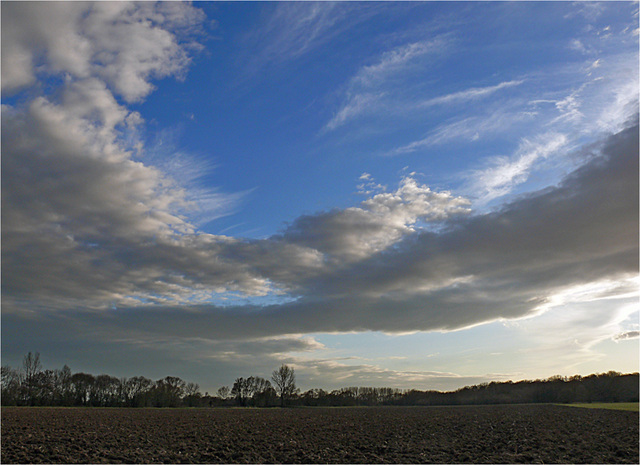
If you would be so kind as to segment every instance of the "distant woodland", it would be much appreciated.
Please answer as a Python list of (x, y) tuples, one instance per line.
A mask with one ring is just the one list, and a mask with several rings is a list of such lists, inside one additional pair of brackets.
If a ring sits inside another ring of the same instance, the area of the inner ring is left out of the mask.
[(416, 406), (530, 403), (613, 402), (639, 402), (639, 373), (625, 374), (611, 371), (606, 373), (568, 377), (556, 376), (546, 379), (484, 383), (448, 392), (365, 387), (348, 387), (331, 391), (312, 389), (302, 392), (296, 387), (294, 369), (285, 365), (274, 371), (271, 380), (259, 377), (237, 378), (232, 387), (222, 386), (215, 394), (201, 393), (198, 384), (187, 382), (177, 377), (169, 376), (155, 381), (142, 376), (119, 378), (105, 374), (73, 373), (69, 367), (43, 370), (37, 353), (24, 356), (22, 368), (3, 366), (1, 374), (1, 405), (6, 406), (74, 406), (110, 407), (198, 407), (202, 408), (238, 406), (245, 407), (306, 406), (364, 406), (397, 405)]

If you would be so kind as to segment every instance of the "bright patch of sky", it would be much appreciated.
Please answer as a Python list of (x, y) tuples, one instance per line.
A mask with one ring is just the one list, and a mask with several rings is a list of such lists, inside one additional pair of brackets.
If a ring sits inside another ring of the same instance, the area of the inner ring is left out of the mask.
[(485, 381), (638, 369), (638, 2), (345, 2), (53, 3), (3, 2), (2, 29), (2, 85), (3, 363), (17, 364), (25, 352), (39, 350), (46, 365), (119, 375), (181, 376), (211, 391), (239, 376), (267, 376), (281, 363), (293, 364), (303, 387), (379, 386), (449, 389)]

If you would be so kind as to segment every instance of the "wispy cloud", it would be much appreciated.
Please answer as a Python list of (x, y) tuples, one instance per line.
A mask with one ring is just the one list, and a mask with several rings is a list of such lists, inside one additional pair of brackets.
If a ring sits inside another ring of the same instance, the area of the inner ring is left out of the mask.
[(454, 122), (441, 125), (430, 131), (425, 137), (387, 152), (387, 155), (400, 155), (414, 152), (420, 149), (456, 140), (474, 141), (487, 136), (507, 131), (515, 124), (533, 120), (536, 116), (536, 112), (526, 111), (518, 111), (498, 110), (487, 116), (474, 116), (465, 118)]
[(497, 374), (482, 374), (462, 375), (452, 372), (389, 369), (375, 364), (360, 363), (356, 360), (325, 360), (298, 358), (293, 358), (287, 362), (295, 366), (296, 370), (304, 380), (312, 385), (332, 379), (332, 383), (328, 385), (329, 389), (350, 386), (374, 385), (379, 386), (393, 386), (400, 389), (417, 387), (442, 390), (452, 390), (464, 385), (472, 385), (499, 379), (513, 379), (513, 375)]
[(428, 107), (438, 105), (453, 103), (459, 103), (486, 97), (502, 89), (520, 85), (525, 81), (520, 80), (515, 80), (511, 81), (508, 81), (492, 86), (468, 89), (454, 93), (434, 98), (421, 102), (416, 106), (420, 107)]
[[(598, 347), (602, 342), (609, 341), (623, 342), (637, 337), (638, 331), (629, 328), (637, 328), (638, 273), (629, 273), (626, 277), (616, 280), (602, 280), (560, 288), (556, 293), (552, 294), (542, 309), (543, 313), (534, 318), (517, 321), (512, 324), (520, 334), (532, 337), (537, 342), (531, 349), (522, 352), (525, 358), (530, 357), (548, 371), (553, 370), (589, 371), (588, 365), (606, 356)], [(551, 356), (552, 362), (546, 361)]]
[(339, 3), (311, 2), (298, 3), (294, 2), (290, 3), (275, 4), (275, 8), (268, 21), (256, 35), (264, 36), (266, 43), (262, 52), (264, 59), (273, 60), (283, 60), (298, 57), (326, 40), (335, 32), (334, 28), (344, 20), (347, 12)]
[(325, 129), (332, 130), (361, 115), (371, 112), (381, 105), (381, 101), (386, 94), (384, 93), (366, 93), (362, 94), (357, 94), (350, 98), (327, 124)]
[(348, 83), (345, 100), (341, 107), (329, 122), (325, 125), (325, 130), (333, 130), (360, 116), (375, 112), (385, 107), (384, 101), (388, 96), (392, 101), (395, 94), (400, 90), (398, 86), (402, 87), (410, 71), (423, 63), (425, 59), (446, 49), (449, 41), (443, 36), (425, 40), (407, 43), (382, 53), (373, 64), (361, 67)]
[(533, 140), (523, 140), (514, 155), (510, 157), (497, 157), (490, 160), (491, 167), (472, 173), (472, 190), (479, 198), (477, 203), (481, 205), (508, 193), (517, 185), (526, 181), (534, 165), (540, 160), (554, 155), (559, 156), (558, 152), (566, 146), (568, 142), (566, 135), (558, 133), (550, 133)]
[(363, 4), (343, 2), (277, 2), (267, 8), (263, 20), (257, 29), (248, 34), (245, 38), (247, 42), (252, 44), (253, 55), (251, 59), (250, 69), (260, 68), (270, 63), (280, 63), (297, 59), (314, 51), (340, 35), (357, 24), (378, 13), (384, 6), (372, 4)]
[(437, 39), (409, 43), (383, 53), (380, 57), (378, 62), (372, 65), (365, 66), (357, 73), (352, 82), (367, 87), (378, 85), (391, 74), (397, 74), (405, 71), (408, 66), (416, 59), (439, 50), (446, 44), (443, 38), (435, 38)]

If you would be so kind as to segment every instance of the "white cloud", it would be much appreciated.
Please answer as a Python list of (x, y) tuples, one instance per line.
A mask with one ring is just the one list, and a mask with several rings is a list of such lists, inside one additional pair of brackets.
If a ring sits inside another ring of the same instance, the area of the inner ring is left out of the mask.
[(572, 18), (576, 16), (582, 16), (588, 20), (595, 21), (604, 11), (606, 7), (606, 2), (584, 2), (573, 2), (572, 5), (573, 8), (570, 13), (566, 14), (564, 18)]
[(564, 134), (554, 133), (549, 133), (533, 141), (525, 139), (521, 143), (514, 155), (510, 157), (497, 157), (490, 160), (491, 167), (473, 173), (471, 189), (479, 199), (478, 204), (484, 204), (496, 198), (507, 194), (517, 185), (527, 180), (531, 171), (539, 160), (560, 155), (559, 151), (567, 146), (568, 140)]
[(612, 86), (611, 92), (602, 96), (602, 109), (593, 123), (596, 129), (605, 132), (616, 132), (620, 130), (638, 109), (639, 84), (637, 68), (629, 67), (620, 71), (624, 78)]
[(451, 123), (447, 123), (439, 126), (430, 131), (425, 137), (389, 151), (387, 154), (391, 156), (412, 153), (420, 149), (446, 143), (455, 140), (461, 140), (474, 141), (490, 135), (506, 132), (514, 125), (525, 121), (529, 121), (535, 119), (536, 113), (527, 111), (515, 112), (502, 110), (498, 110), (487, 116), (474, 116), (465, 118)]
[[(548, 372), (552, 370), (585, 373), (584, 367), (607, 356), (598, 346), (610, 340), (619, 341), (633, 338), (637, 331), (628, 329), (630, 321), (637, 321), (638, 282), (636, 273), (618, 280), (606, 280), (559, 290), (544, 307), (544, 313), (538, 317), (512, 323), (516, 332), (535, 342), (532, 347), (522, 352), (532, 369), (537, 369), (534, 364), (545, 365), (538, 368)], [(600, 295), (604, 289), (613, 292), (621, 291), (619, 295), (604, 296)], [(629, 361), (619, 361), (625, 365)]]
[(304, 383), (313, 386), (321, 384), (327, 389), (335, 389), (349, 386), (358, 387), (392, 387), (402, 389), (420, 389), (453, 390), (463, 386), (478, 384), (491, 381), (511, 379), (511, 376), (502, 374), (483, 374), (461, 375), (453, 372), (406, 370), (389, 369), (378, 365), (364, 363), (356, 358), (344, 359), (320, 359), (296, 357), (286, 361), (296, 368), (297, 377)]
[(514, 81), (506, 81), (496, 85), (492, 86), (468, 89), (454, 93), (430, 99), (419, 103), (418, 107), (427, 107), (444, 104), (454, 103), (458, 103), (485, 97), (490, 95), (502, 89), (520, 85), (525, 81), (520, 80), (516, 80)]
[(583, 54), (589, 54), (594, 52), (585, 46), (581, 40), (577, 39), (572, 39), (569, 45), (570, 50), (571, 49), (577, 51)]
[(107, 83), (113, 91), (121, 95), (128, 101), (137, 101), (146, 96), (153, 88), (149, 79), (179, 74), (189, 62), (188, 53), (172, 31), (188, 24), (196, 24), (204, 18), (202, 12), (186, 4), (177, 4), (168, 5), (152, 3), (103, 2), (89, 3), (72, 2), (66, 3), (42, 3), (14, 2), (4, 7), (2, 30), (3, 69), (2, 84), (4, 90), (10, 91), (35, 83), (36, 72), (46, 74), (67, 73), (77, 79), (97, 77)]
[(352, 84), (356, 84), (366, 87), (372, 87), (378, 85), (390, 75), (405, 71), (416, 59), (438, 51), (445, 45), (445, 41), (441, 38), (437, 38), (432, 40), (409, 43), (395, 48), (382, 54), (377, 63), (362, 67), (353, 79)]
[[(525, 81), (508, 81), (492, 86), (468, 89), (454, 93), (418, 102), (398, 102), (392, 103), (385, 101), (390, 94), (390, 91), (375, 91), (369, 92), (363, 89), (371, 88), (375, 89), (384, 81), (384, 77), (399, 70), (414, 58), (431, 52), (439, 47), (427, 46), (421, 42), (420, 53), (414, 50), (416, 44), (411, 44), (412, 47), (405, 46), (390, 57), (375, 66), (364, 68), (352, 79), (350, 95), (341, 108), (327, 124), (325, 129), (332, 130), (362, 115), (373, 114), (382, 111), (398, 111), (398, 105), (404, 112), (413, 112), (438, 105), (466, 102), (486, 97), (500, 90), (522, 84)], [(354, 90), (358, 88), (363, 90)]]
[[(441, 52), (446, 48), (447, 40), (443, 37), (437, 37), (430, 40), (426, 40), (404, 44), (382, 53), (379, 56), (374, 64), (362, 66), (349, 81), (344, 102), (341, 107), (333, 117), (325, 126), (324, 130), (333, 130), (360, 116), (379, 112), (380, 109), (389, 106), (384, 102), (388, 99), (394, 100), (394, 95), (398, 90), (398, 83), (388, 83), (399, 78), (403, 83), (408, 73), (413, 69), (423, 64), (425, 58)], [(410, 106), (416, 106), (413, 101)]]
[(272, 63), (281, 63), (298, 59), (315, 51), (357, 24), (384, 10), (385, 6), (373, 4), (341, 2), (310, 2), (277, 2), (266, 8), (262, 23), (253, 31), (246, 36), (245, 40), (252, 51), (247, 67), (253, 71)]
[(300, 56), (321, 42), (327, 39), (327, 33), (343, 19), (340, 13), (343, 9), (336, 3), (315, 3), (287, 3), (276, 5), (273, 13), (261, 34), (268, 38), (268, 44), (263, 53), (271, 59), (285, 59)]
[(385, 96), (385, 93), (367, 93), (363, 94), (357, 94), (350, 98), (347, 102), (327, 124), (325, 129), (332, 130), (340, 126), (349, 120), (372, 111), (380, 106), (382, 98)]
[[(185, 186), (194, 185), (185, 171), (173, 178), (167, 172), (134, 159), (134, 151), (145, 152), (136, 135), (136, 127), (142, 123), (141, 116), (118, 103), (114, 93), (119, 93), (127, 100), (142, 99), (152, 88), (149, 78), (181, 73), (188, 61), (187, 45), (180, 45), (176, 34), (197, 28), (203, 13), (186, 4), (134, 4), (110, 3), (80, 3), (46, 4), (12, 3), (3, 9), (3, 57), (23, 53), (29, 66), (21, 72), (22, 80), (12, 75), (11, 66), (4, 66), (10, 91), (58, 73), (61, 86), (18, 107), (2, 106), (2, 180), (4, 269), (20, 271), (3, 282), (3, 294), (7, 300), (24, 298), (38, 288), (41, 299), (59, 301), (52, 308), (84, 302), (89, 307), (197, 298), (214, 290), (244, 289), (250, 293), (264, 293), (270, 286), (267, 279), (251, 277), (235, 265), (230, 266), (241, 274), (219, 274), (227, 265), (208, 263), (203, 251), (229, 239), (204, 235), (194, 236), (194, 227), (186, 217), (197, 208), (195, 219), (204, 214), (203, 220), (226, 213), (239, 198), (204, 189), (186, 190)], [(204, 267), (190, 275), (179, 268), (190, 255)], [(199, 283), (204, 275), (208, 284)]]
[(434, 192), (426, 186), (420, 185), (412, 177), (406, 177), (395, 192), (377, 194), (361, 203), (360, 207), (355, 207), (299, 218), (285, 231), (283, 237), (288, 242), (311, 248), (325, 254), (327, 259), (336, 260), (340, 263), (347, 263), (356, 260), (361, 260), (385, 249), (399, 240), (405, 235), (414, 231), (413, 227), (417, 221), (441, 221), (453, 215), (468, 213), (469, 202), (465, 199), (453, 196), (448, 192)]
[(49, 72), (67, 71), (81, 77), (88, 77), (89, 71), (90, 45), (87, 40), (78, 36), (76, 24), (84, 13), (90, 9), (90, 4), (70, 3), (62, 3), (58, 5), (26, 2), (13, 2), (3, 6), (2, 25), (2, 89), (10, 91), (32, 84), (36, 81), (34, 59), (37, 54), (45, 54)]

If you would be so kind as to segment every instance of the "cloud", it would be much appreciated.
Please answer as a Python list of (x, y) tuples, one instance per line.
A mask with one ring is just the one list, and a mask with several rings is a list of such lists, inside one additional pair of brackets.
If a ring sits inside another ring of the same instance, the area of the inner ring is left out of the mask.
[(305, 359), (298, 357), (292, 357), (286, 362), (295, 367), (297, 377), (306, 384), (314, 387), (321, 383), (325, 389), (336, 389), (348, 386), (361, 387), (392, 387), (402, 389), (419, 389), (452, 390), (467, 385), (473, 385), (491, 381), (511, 379), (510, 375), (494, 374), (484, 374), (462, 375), (450, 372), (428, 371), (408, 371), (390, 369), (373, 364), (361, 363), (357, 360), (333, 359)]
[(291, 3), (277, 5), (272, 15), (262, 31), (261, 35), (269, 38), (263, 53), (271, 59), (277, 58), (281, 59), (297, 57), (326, 40), (329, 33), (343, 19), (344, 10), (336, 3), (321, 3), (316, 2), (303, 4)]
[[(451, 372), (391, 369), (357, 357), (330, 357), (331, 350), (313, 337), (296, 335), (289, 336), (238, 340), (167, 336), (147, 331), (132, 332), (129, 328), (115, 334), (88, 321), (82, 326), (76, 318), (67, 319), (58, 314), (40, 315), (37, 321), (3, 314), (3, 334), (31, 334), (33, 341), (3, 337), (3, 352), (21, 354), (34, 349), (33, 340), (39, 341), (35, 351), (47, 344), (46, 352), (41, 350), (43, 362), (48, 369), (50, 360), (62, 360), (75, 371), (95, 372), (96, 353), (102, 354), (99, 369), (116, 376), (143, 376), (158, 379), (170, 374), (188, 380), (197, 380), (203, 390), (214, 391), (222, 384), (230, 385), (236, 377), (259, 376), (269, 379), (273, 369), (285, 363), (295, 368), (297, 385), (304, 389), (321, 387), (328, 390), (351, 386), (379, 386), (401, 388), (455, 389), (462, 386), (503, 379), (514, 379), (516, 375), (475, 374), (463, 375)], [(19, 364), (21, 359), (10, 361), (5, 357), (4, 363)], [(125, 366), (118, 362), (123, 359), (127, 360)]]
[[(402, 143), (394, 142), (394, 146), (382, 153), (394, 156), (426, 151), (447, 143), (462, 144), (506, 136), (510, 139), (550, 131), (565, 134), (571, 143), (584, 141), (620, 131), (638, 110), (638, 53), (625, 47), (613, 49), (601, 44), (594, 48), (595, 56), (552, 69), (541, 69), (526, 75), (521, 80), (506, 80), (493, 86), (475, 87), (441, 96), (416, 99), (425, 93), (419, 89), (412, 92), (413, 101), (404, 101), (384, 87), (388, 96), (368, 106), (371, 112), (398, 115), (411, 122), (418, 121), (416, 116), (421, 115), (423, 122), (417, 127), (427, 125), (423, 130)], [(581, 38), (585, 45), (600, 39), (586, 35)], [(465, 115), (461, 115), (453, 104), (464, 102)], [(479, 107), (475, 99), (489, 97), (489, 103)], [(624, 44), (633, 43), (622, 33), (620, 39)], [(430, 113), (419, 113), (420, 105)], [(535, 98), (525, 98), (531, 92), (535, 92)], [(433, 118), (434, 113), (442, 114), (441, 118)], [(509, 94), (501, 93), (511, 89)]]
[(286, 242), (311, 248), (341, 263), (360, 260), (385, 249), (412, 231), (416, 221), (441, 221), (452, 215), (468, 212), (468, 200), (461, 198), (455, 198), (448, 192), (434, 192), (426, 186), (420, 185), (412, 177), (406, 177), (395, 192), (377, 194), (362, 203), (361, 206), (314, 215), (300, 217), (284, 231), (283, 238)]
[(435, 52), (442, 48), (445, 42), (442, 38), (437, 38), (432, 40), (408, 43), (385, 52), (381, 55), (377, 63), (362, 67), (354, 77), (353, 82), (366, 87), (370, 87), (379, 84), (382, 80), (387, 79), (390, 75), (405, 71), (408, 66), (416, 59)]
[[(189, 236), (189, 241), (178, 244), (185, 260), (177, 261), (168, 245), (149, 246), (153, 267), (135, 269), (134, 277), (154, 270), (153, 280), (167, 280), (159, 271), (169, 262), (185, 286), (222, 287), (223, 278), (250, 287), (249, 277), (278, 289), (290, 289), (291, 300), (263, 306), (250, 304), (221, 307), (205, 303), (149, 305), (96, 312), (68, 310), (46, 316), (49, 327), (64, 324), (65, 330), (97, 339), (118, 335), (146, 333), (156, 338), (242, 340), (324, 332), (375, 331), (398, 333), (409, 331), (450, 331), (497, 320), (517, 319), (538, 314), (554, 302), (554, 297), (564, 292), (566, 304), (578, 298), (584, 302), (584, 293), (566, 292), (579, 286), (607, 281), (621, 282), (638, 274), (638, 128), (637, 124), (601, 142), (590, 161), (573, 172), (558, 185), (513, 201), (498, 211), (476, 215), (448, 216), (440, 229), (419, 228), (393, 236), (409, 227), (418, 215), (439, 215), (438, 196), (413, 182), (404, 182), (397, 192), (372, 197), (357, 209), (331, 212), (299, 219), (278, 236), (252, 241), (208, 239), (209, 248), (204, 247), (205, 238)], [(4, 283), (9, 289), (21, 271), (16, 260), (20, 249), (14, 239), (8, 242), (8, 259), (3, 259)], [(592, 298), (611, 298), (628, 288), (608, 286), (605, 293), (589, 291)], [(126, 281), (142, 287), (145, 283), (128, 276)], [(440, 200), (451, 206), (451, 197), (440, 195)], [(88, 287), (100, 288), (98, 275)]]
[[(182, 270), (184, 261), (196, 259), (200, 264), (191, 270), (217, 288), (226, 288), (229, 281), (243, 282), (241, 267), (210, 263), (199, 249), (215, 248), (216, 243), (228, 239), (193, 235), (194, 228), (180, 212), (189, 212), (190, 206), (185, 192), (161, 171), (131, 159), (131, 153), (121, 147), (113, 133), (103, 126), (95, 127), (85, 119), (74, 115), (77, 107), (85, 108), (74, 101), (71, 109), (39, 97), (26, 111), (3, 109), (2, 171), (3, 269), (6, 273), (3, 282), (3, 298), (37, 295), (39, 299), (71, 299), (88, 303), (121, 301), (132, 297), (171, 296), (181, 298), (183, 291), (190, 295), (195, 291), (189, 284), (194, 277)], [(218, 274), (225, 268), (236, 272)]]
[(634, 333), (628, 329), (637, 322), (638, 278), (637, 273), (625, 279), (597, 281), (566, 288), (552, 295), (544, 306), (544, 312), (535, 318), (508, 323), (512, 331), (516, 332), (516, 337), (531, 340), (533, 344), (519, 349), (517, 357), (532, 370), (548, 374), (565, 371), (587, 373), (592, 372), (595, 362), (606, 360), (605, 365), (632, 366), (632, 360), (616, 360), (617, 356), (607, 358), (606, 350), (602, 350), (602, 344), (612, 340), (617, 341), (627, 333)]
[[(3, 269), (7, 278), (2, 282), (5, 301), (27, 299), (52, 302), (53, 307), (84, 304), (91, 307), (122, 306), (147, 303), (190, 302), (211, 298), (213, 294), (236, 291), (251, 295), (264, 295), (273, 291), (295, 289), (300, 282), (323, 272), (326, 267), (361, 260), (388, 247), (412, 231), (417, 221), (440, 221), (451, 215), (466, 212), (468, 202), (445, 192), (435, 192), (407, 177), (395, 192), (377, 194), (356, 207), (299, 218), (279, 236), (267, 241), (247, 241), (200, 233), (185, 217), (193, 207), (193, 196), (165, 173), (171, 171), (159, 163), (160, 169), (134, 161), (130, 152), (119, 141), (116, 128), (126, 123), (131, 114), (117, 103), (100, 80), (86, 79), (68, 85), (59, 105), (40, 96), (25, 110), (5, 108), (3, 112)], [(218, 211), (234, 201), (227, 196), (208, 194), (210, 200), (221, 205)], [(180, 158), (172, 157), (172, 167), (181, 163)]]
[(399, 87), (398, 80), (405, 84), (412, 68), (420, 67), (425, 58), (441, 52), (447, 46), (447, 40), (444, 36), (427, 40), (417, 41), (404, 44), (382, 53), (378, 56), (373, 64), (362, 66), (349, 81), (345, 97), (345, 101), (337, 112), (325, 126), (324, 130), (333, 130), (362, 115), (377, 111), (381, 108), (386, 108), (385, 102), (386, 98), (394, 99)]
[(472, 88), (427, 100), (418, 104), (419, 107), (428, 107), (438, 105), (453, 103), (458, 103), (486, 97), (502, 89), (520, 85), (525, 81), (519, 80), (515, 80), (513, 81), (508, 81), (492, 86), (477, 88)]
[(268, 64), (281, 63), (301, 58), (317, 50), (322, 46), (339, 37), (346, 31), (361, 22), (365, 21), (385, 8), (381, 5), (369, 4), (353, 4), (342, 2), (278, 2), (267, 8), (262, 22), (258, 28), (245, 37), (245, 41), (249, 44), (252, 51), (249, 67), (254, 70)]
[(383, 330), (390, 331), (456, 329), (500, 318), (517, 318), (537, 312), (550, 296), (565, 288), (606, 278), (615, 279), (637, 273), (638, 205), (637, 159), (638, 151), (637, 125), (605, 141), (601, 149), (602, 154), (572, 174), (559, 186), (513, 202), (498, 212), (450, 220), (450, 228), (438, 233), (425, 230), (406, 236), (391, 248), (375, 254), (366, 259), (317, 277), (306, 284), (307, 294), (293, 302), (252, 312), (252, 318), (242, 318), (242, 331), (265, 330), (271, 323), (275, 331), (282, 332)]
[(367, 93), (363, 94), (357, 94), (350, 98), (336, 114), (326, 125), (326, 129), (332, 130), (342, 125), (349, 120), (354, 118), (360, 115), (371, 111), (378, 107), (385, 93)]
[(594, 21), (601, 16), (604, 11), (606, 7), (606, 3), (600, 2), (574, 2), (570, 5), (574, 8), (570, 12), (565, 15), (565, 18), (572, 18), (576, 16), (583, 16), (586, 20)]
[(214, 171), (217, 167), (215, 160), (209, 153), (209, 158), (181, 150), (180, 145), (181, 129), (168, 128), (156, 132), (154, 140), (146, 143), (140, 151), (139, 158), (148, 165), (156, 168), (164, 173), (169, 173), (172, 180), (179, 186), (184, 188), (185, 201), (190, 207), (186, 213), (190, 221), (196, 226), (201, 228), (215, 219), (234, 213), (242, 202), (253, 190), (231, 193), (220, 192), (216, 187), (207, 182), (207, 175)]
[(169, 337), (165, 338), (150, 337), (142, 333), (136, 337), (120, 338), (116, 341), (138, 347), (143, 347), (147, 349), (161, 350), (167, 350), (169, 346), (173, 346), (171, 350), (184, 353), (185, 357), (193, 356), (194, 352), (198, 354), (197, 358), (204, 360), (217, 360), (230, 363), (243, 363), (256, 362), (256, 358), (260, 358), (268, 366), (277, 364), (279, 357), (288, 356), (294, 353), (316, 353), (325, 349), (324, 345), (311, 337), (292, 336), (268, 338), (259, 338), (251, 340), (218, 340), (202, 338), (186, 338), (178, 339)]
[(548, 133), (534, 141), (525, 139), (520, 144), (514, 155), (510, 158), (504, 157), (498, 157), (490, 160), (491, 167), (483, 170), (474, 172), (471, 176), (472, 180), (472, 189), (479, 198), (478, 203), (483, 204), (508, 193), (517, 185), (527, 180), (530, 172), (538, 161), (552, 156), (557, 156), (559, 151), (565, 147), (568, 141), (564, 134), (554, 133)]
[(461, 140), (474, 141), (489, 135), (506, 132), (516, 124), (528, 121), (532, 121), (536, 117), (536, 112), (524, 111), (514, 111), (502, 109), (495, 111), (488, 115), (467, 117), (457, 121), (440, 125), (433, 129), (423, 138), (396, 148), (386, 154), (392, 156), (416, 152), (421, 149), (442, 144), (456, 140)]
[[(171, 176), (161, 168), (142, 163), (135, 155), (144, 151), (136, 132), (143, 119), (117, 101), (117, 93), (127, 100), (140, 100), (153, 88), (148, 79), (182, 73), (189, 61), (187, 52), (193, 45), (179, 42), (178, 35), (190, 34), (203, 18), (202, 12), (186, 4), (108, 3), (41, 4), (13, 3), (3, 12), (2, 49), (9, 56), (22, 55), (27, 66), (16, 76), (7, 77), (8, 89), (14, 91), (31, 83), (30, 95), (38, 95), (22, 104), (2, 107), (2, 171), (3, 271), (13, 276), (2, 281), (4, 301), (25, 299), (51, 302), (51, 308), (84, 304), (94, 308), (112, 305), (209, 297), (213, 290), (240, 289), (263, 294), (269, 286), (263, 278), (252, 278), (244, 266), (208, 262), (201, 249), (212, 249), (229, 238), (202, 235), (196, 236), (188, 215), (198, 218), (204, 205), (208, 217), (224, 214), (237, 202), (238, 196), (227, 196), (208, 189), (187, 190), (192, 180)], [(181, 269), (190, 256), (200, 261), (192, 276)], [(206, 275), (207, 286), (197, 282)], [(42, 79), (45, 85), (35, 85), (35, 79)], [(12, 74), (10, 65), (2, 68)]]
[(624, 340), (635, 339), (640, 337), (640, 331), (634, 330), (632, 331), (628, 331), (621, 333), (617, 334), (612, 338), (616, 341)]
[(84, 3), (43, 3), (16, 2), (6, 5), (2, 23), (2, 83), (4, 91), (14, 91), (36, 82), (36, 73), (47, 75), (65, 72), (78, 79), (98, 77), (129, 102), (138, 101), (154, 89), (149, 79), (179, 74), (189, 62), (190, 58), (184, 46), (173, 31), (196, 25), (204, 19), (202, 11), (185, 4), (106, 2)]
[(444, 39), (438, 38), (431, 41), (418, 42), (407, 44), (385, 53), (375, 65), (365, 66), (352, 78), (347, 100), (340, 109), (327, 124), (325, 129), (332, 130), (362, 115), (378, 112), (381, 108), (390, 111), (390, 106), (400, 105), (404, 111), (414, 111), (438, 105), (451, 104), (466, 102), (486, 97), (500, 90), (522, 84), (522, 80), (507, 81), (493, 86), (469, 89), (419, 102), (403, 102), (393, 105), (384, 102), (386, 97), (390, 96), (391, 90), (385, 91), (385, 79), (405, 72), (412, 62), (419, 58), (441, 50), (445, 45)]
[(585, 46), (580, 39), (572, 39), (569, 45), (570, 50), (571, 49), (577, 51), (583, 54), (589, 54), (593, 53), (593, 51)]

